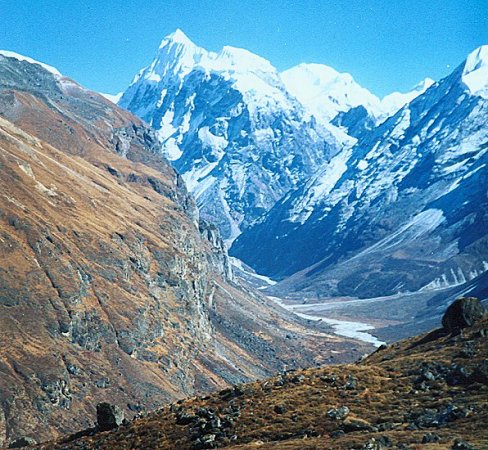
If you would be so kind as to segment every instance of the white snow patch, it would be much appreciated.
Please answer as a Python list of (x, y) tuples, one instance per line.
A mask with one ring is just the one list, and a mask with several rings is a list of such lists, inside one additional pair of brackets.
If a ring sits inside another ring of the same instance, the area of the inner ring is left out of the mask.
[(103, 97), (115, 104), (117, 104), (123, 94), (123, 92), (119, 92), (121, 93), (116, 94), (100, 93)]
[(357, 165), (357, 168), (360, 170), (365, 170), (369, 165), (369, 163), (365, 160), (360, 160)]
[(14, 58), (20, 61), (25, 61), (30, 63), (39, 65), (57, 77), (62, 77), (62, 74), (55, 68), (51, 66), (41, 62), (35, 60), (29, 57), (10, 51), (4, 50), (0, 50), (0, 55), (7, 57)]
[(214, 162), (206, 165), (202, 167), (194, 167), (192, 170), (185, 173), (182, 176), (183, 179), (189, 192), (193, 194), (196, 199), (213, 184), (213, 181), (215, 181), (215, 177), (207, 177), (210, 173), (216, 166), (219, 162)]
[[(233, 257), (229, 257), (229, 259), (232, 265), (249, 276), (265, 282), (267, 285), (272, 286), (278, 283), (277, 282), (266, 276), (258, 274), (245, 268), (242, 261), (240, 259)], [(258, 288), (261, 289), (263, 288)]]
[(217, 151), (212, 153), (220, 156), (219, 160), (223, 155), (223, 151), (228, 144), (228, 141), (223, 137), (214, 135), (210, 130), (208, 126), (207, 127), (203, 127), (198, 130), (198, 136), (200, 140), (205, 147), (209, 147)]
[(229, 249), (233, 242), (241, 233), (239, 223), (231, 214), (229, 205), (225, 197), (225, 193), (228, 186), (228, 182), (225, 178), (220, 184), (219, 195), (223, 208), (225, 216), (226, 216), (231, 228), (229, 237), (223, 241)]
[(176, 130), (172, 124), (174, 117), (174, 111), (170, 109), (166, 111), (166, 112), (161, 119), (160, 127), (158, 131), (158, 135), (160, 136), (162, 140), (164, 140), (168, 138), (174, 134)]
[(479, 96), (488, 100), (488, 45), (483, 45), (472, 52), (467, 58), (462, 75), (462, 81), (468, 88), (471, 94)]
[(169, 161), (175, 161), (177, 160), (181, 157), (183, 153), (179, 147), (175, 139), (174, 138), (170, 138), (165, 141), (163, 145), (163, 152), (166, 157)]
[(340, 152), (331, 160), (322, 173), (317, 176), (312, 185), (308, 190), (306, 195), (296, 204), (290, 214), (290, 222), (299, 222), (302, 224), (308, 219), (313, 212), (315, 205), (327, 196), (334, 188), (347, 169), (347, 163), (352, 154), (350, 148)]
[(436, 209), (428, 209), (416, 215), (406, 224), (401, 227), (396, 231), (348, 260), (351, 261), (371, 252), (380, 250), (383, 251), (387, 250), (391, 251), (395, 248), (405, 243), (414, 241), (431, 232), (436, 229), (439, 225), (445, 221), (445, 218), (442, 210)]

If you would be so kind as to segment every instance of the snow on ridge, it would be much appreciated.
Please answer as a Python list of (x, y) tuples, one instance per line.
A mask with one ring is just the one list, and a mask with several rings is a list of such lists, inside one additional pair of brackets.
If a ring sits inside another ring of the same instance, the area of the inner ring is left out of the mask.
[(245, 49), (231, 46), (224, 46), (221, 51), (217, 55), (215, 60), (220, 61), (226, 66), (238, 67), (240, 70), (245, 69), (254, 70), (259, 69), (268, 72), (276, 72), (276, 70), (272, 64), (268, 60)]
[(157, 82), (164, 78), (168, 70), (179, 76), (183, 77), (194, 69), (199, 68), (207, 72), (227, 72), (231, 74), (253, 72), (259, 71), (263, 72), (278, 73), (269, 61), (245, 49), (225, 45), (220, 52), (212, 52), (196, 45), (179, 29), (164, 38), (161, 43), (156, 56), (151, 65), (141, 71), (140, 75), (135, 79), (133, 83), (142, 76), (146, 79), (152, 80)]
[(352, 154), (351, 148), (348, 148), (334, 156), (326, 167), (311, 181), (306, 194), (299, 202), (295, 204), (290, 214), (289, 221), (293, 223), (298, 222), (303, 225), (312, 214), (316, 205), (329, 195), (336, 186), (342, 176), (347, 170), (349, 160)]
[(483, 45), (469, 54), (466, 60), (462, 74), (462, 81), (468, 88), (471, 94), (479, 96), (485, 99), (488, 99), (488, 45)]
[(173, 33), (162, 40), (156, 56), (150, 65), (140, 71), (131, 84), (131, 86), (137, 84), (141, 79), (154, 84), (174, 83), (174, 80), (182, 80), (194, 70), (200, 70), (207, 74), (215, 73), (233, 82), (235, 88), (242, 92), (253, 105), (267, 107), (271, 105), (277, 106), (287, 102), (283, 93), (285, 89), (277, 71), (269, 61), (245, 49), (225, 45), (219, 53), (209, 51), (193, 43), (180, 29)]
[(57, 77), (62, 77), (62, 74), (55, 68), (51, 66), (44, 63), (38, 61), (32, 58), (19, 54), (15, 52), (4, 50), (0, 50), (0, 55), (5, 57), (14, 58), (20, 61), (25, 61), (29, 63), (39, 65), (49, 72)]
[(162, 48), (168, 44), (169, 42), (182, 44), (187, 45), (195, 45), (191, 40), (181, 29), (177, 28), (174, 32), (165, 37), (161, 42), (159, 48)]
[(121, 92), (116, 94), (100, 93), (100, 95), (101, 95), (108, 100), (115, 104), (117, 104), (123, 94), (123, 92)]

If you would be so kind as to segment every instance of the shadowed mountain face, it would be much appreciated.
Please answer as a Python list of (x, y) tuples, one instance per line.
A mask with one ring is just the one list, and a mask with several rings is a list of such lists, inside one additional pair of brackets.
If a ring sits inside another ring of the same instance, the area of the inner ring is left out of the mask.
[(242, 450), (260, 448), (281, 450), (352, 449), (488, 449), (488, 410), (486, 402), (488, 391), (487, 339), (488, 321), (476, 299), (463, 299), (464, 308), (461, 315), (461, 302), (457, 302), (458, 316), (446, 315), (450, 321), (464, 328), (460, 330), (441, 329), (382, 348), (358, 364), (331, 366), (284, 373), (264, 381), (240, 385), (203, 398), (190, 398), (159, 410), (109, 432), (101, 433), (94, 429), (39, 447), (45, 450), (154, 448), (163, 450), (220, 448)]
[(152, 131), (138, 119), (94, 93), (35, 64), (0, 55), (0, 283), (0, 446), (24, 434), (43, 439), (88, 426), (95, 410), (94, 399), (109, 399), (125, 408), (127, 414), (154, 407), (175, 398), (266, 375), (287, 367), (304, 366), (327, 360), (334, 348), (336, 358), (354, 358), (366, 350), (365, 346), (330, 335), (318, 327), (312, 335), (297, 318), (233, 283), (222, 242), (213, 227), (199, 222), (197, 211), (181, 180), (160, 153), (160, 145)]

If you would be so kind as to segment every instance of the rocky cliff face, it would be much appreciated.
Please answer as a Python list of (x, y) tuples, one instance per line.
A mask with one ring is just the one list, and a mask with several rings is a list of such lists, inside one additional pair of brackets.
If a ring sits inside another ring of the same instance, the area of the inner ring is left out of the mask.
[[(334, 348), (341, 359), (354, 343), (339, 339), (318, 328), (314, 337), (308, 335), (303, 323), (261, 297), (230, 283), (231, 275), (223, 246), (215, 229), (199, 221), (197, 209), (179, 177), (161, 155), (160, 145), (153, 132), (135, 117), (104, 99), (38, 64), (16, 57), (0, 56), (0, 304), (0, 446), (12, 442), (21, 434), (43, 439), (68, 431), (85, 427), (94, 411), (93, 398), (119, 403), (129, 415), (179, 397), (262, 376), (288, 366), (306, 365), (329, 358)], [(359, 353), (365, 348), (354, 344)]]

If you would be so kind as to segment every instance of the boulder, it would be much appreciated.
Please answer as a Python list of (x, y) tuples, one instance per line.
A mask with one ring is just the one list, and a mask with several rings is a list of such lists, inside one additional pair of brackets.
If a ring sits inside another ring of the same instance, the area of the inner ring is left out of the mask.
[(124, 412), (117, 406), (104, 402), (97, 405), (97, 424), (100, 431), (107, 431), (116, 428), (122, 424), (124, 419)]
[(460, 298), (454, 301), (447, 309), (442, 319), (443, 328), (450, 333), (456, 333), (465, 328), (473, 326), (477, 322), (487, 313), (487, 310), (477, 298), (470, 297), (466, 298)]
[(38, 443), (37, 442), (36, 440), (32, 438), (23, 436), (17, 439), (10, 444), (9, 448), (20, 448), (34, 446)]
[(428, 433), (424, 435), (422, 439), (422, 444), (433, 443), (439, 442), (440, 440), (440, 436), (434, 433)]
[(350, 432), (363, 431), (378, 431), (373, 427), (372, 427), (370, 423), (365, 420), (358, 418), (349, 418), (349, 417), (344, 420), (342, 428), (346, 433)]
[(488, 385), (488, 361), (485, 360), (480, 363), (474, 370), (470, 377), (470, 381)]
[(474, 447), (470, 444), (467, 442), (460, 439), (455, 439), (454, 443), (451, 448), (451, 450), (475, 450), (475, 447)]
[(286, 411), (286, 407), (283, 405), (275, 405), (274, 409), (275, 413), (280, 414), (284, 414)]
[(348, 407), (346, 406), (341, 406), (341, 407), (330, 409), (327, 413), (328, 417), (329, 417), (336, 420), (343, 420), (348, 416), (350, 411)]

